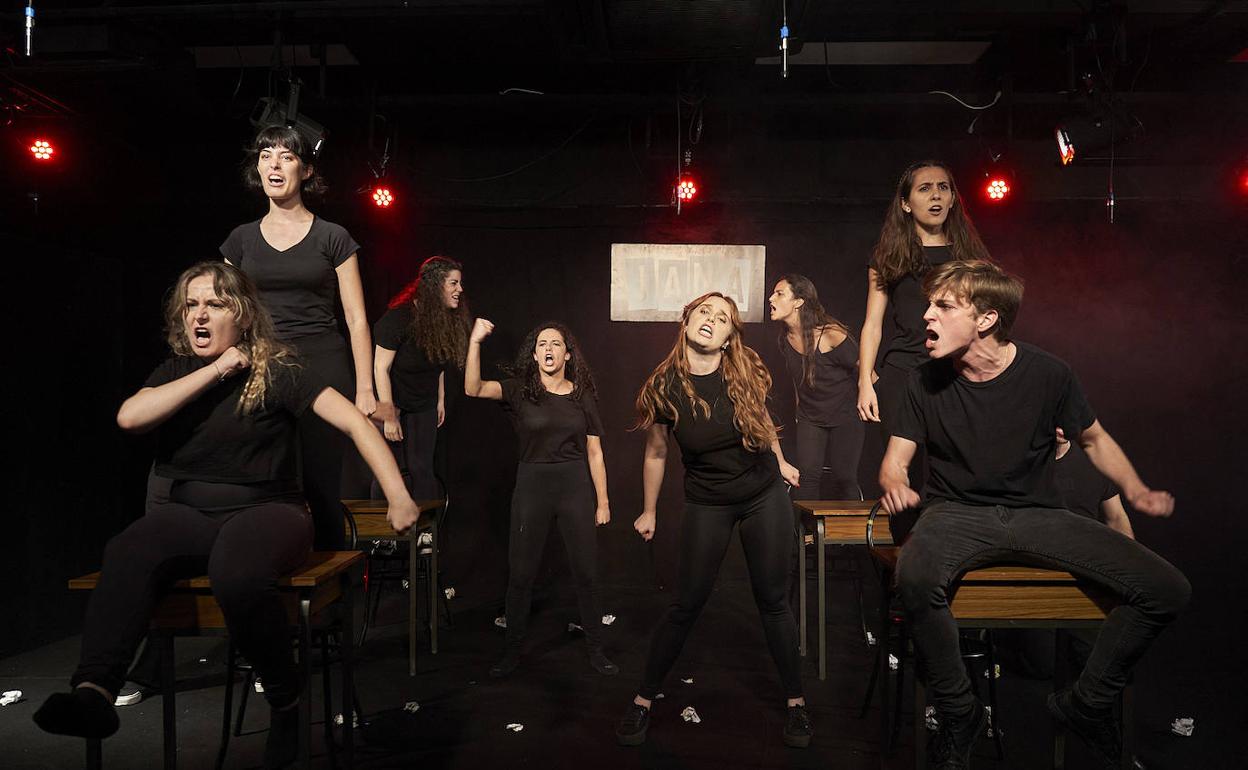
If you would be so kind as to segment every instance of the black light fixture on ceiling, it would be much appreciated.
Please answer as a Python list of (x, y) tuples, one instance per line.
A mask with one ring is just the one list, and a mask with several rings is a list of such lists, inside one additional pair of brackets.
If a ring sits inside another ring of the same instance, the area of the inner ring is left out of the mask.
[(328, 136), (325, 128), (321, 124), (298, 112), (301, 83), (294, 78), (290, 82), (289, 99), (283, 102), (273, 97), (262, 97), (253, 109), (250, 119), (251, 124), (257, 128), (280, 125), (297, 130), (311, 146), (313, 157), (318, 157)]

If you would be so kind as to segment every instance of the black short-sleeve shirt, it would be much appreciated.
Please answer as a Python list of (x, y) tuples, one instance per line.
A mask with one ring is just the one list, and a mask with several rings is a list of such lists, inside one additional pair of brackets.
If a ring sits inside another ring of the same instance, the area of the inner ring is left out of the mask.
[[(158, 476), (172, 479), (245, 484), (297, 480), (296, 445), (296, 419), (326, 387), (315, 376), (300, 364), (289, 366), (274, 361), (263, 407), (250, 415), (239, 415), (236, 409), (248, 372), (244, 371), (212, 386), (158, 427), (156, 437), (155, 471)], [(168, 359), (154, 370), (145, 383), (145, 387), (156, 387), (178, 379), (211, 364), (197, 357), (179, 356)]]
[(796, 416), (799, 421), (824, 427), (836, 427), (859, 418), (856, 411), (857, 385), (858, 344), (848, 335), (839, 345), (825, 352), (816, 352), (814, 358), (813, 382), (806, 382), (804, 370), (804, 356), (796, 351), (787, 339), (787, 335), (781, 333), (778, 344), (785, 359), (787, 370), (794, 383), (797, 396)]
[(1054, 471), (1054, 482), (1066, 508), (1074, 512), (1104, 522), (1104, 517), (1100, 504), (1120, 493), (1117, 487), (1098, 471), (1082, 448), (1076, 443), (1072, 442), (1066, 454), (1060, 459), (1055, 460)]
[(930, 301), (923, 291), (923, 281), (927, 271), (952, 259), (949, 246), (925, 246), (924, 251), (926, 267), (923, 273), (906, 275), (889, 286), (887, 290), (894, 332), (884, 349), (883, 363), (909, 371), (927, 360), (926, 342), (926, 323), (922, 320)]
[(316, 217), (303, 240), (284, 251), (275, 250), (262, 236), (259, 220), (236, 227), (220, 246), (220, 253), (232, 264), (247, 273), (257, 286), (262, 300), (272, 316), (278, 337), (284, 342), (338, 330), (334, 306), (338, 285), (336, 269), (359, 250), (359, 245), (343, 227)]
[(755, 453), (743, 444), (743, 435), (734, 425), (735, 407), (728, 395), (722, 372), (717, 370), (709, 375), (689, 375), (693, 390), (712, 408), (709, 419), (693, 409), (693, 404), (673, 376), (667, 384), (669, 398), (676, 407), (678, 419), (662, 415), (656, 417), (656, 423), (675, 426), (671, 429), (680, 447), (685, 471), (684, 488), (686, 501), (700, 504), (725, 505), (751, 500), (780, 478), (778, 463), (773, 451), (769, 447)]
[(1003, 372), (987, 382), (973, 382), (958, 375), (948, 359), (931, 360), (915, 369), (908, 378), (906, 393), (891, 427), (892, 434), (927, 446), (929, 473), (925, 489), (928, 498), (982, 505), (1061, 508), (1064, 504), (1052, 479), (1055, 451), (1055, 428), (1060, 427), (1074, 441), (1096, 420), (1071, 369), (1058, 358), (1025, 343), (1018, 343), (1015, 359)]
[(445, 367), (430, 361), (424, 349), (412, 338), (414, 306), (409, 302), (399, 307), (389, 309), (375, 324), (373, 330), (375, 345), (396, 352), (390, 371), (391, 386), (394, 403), (401, 409), (408, 412), (426, 411), (436, 407), (438, 392), (438, 379)]
[(519, 443), (519, 461), (529, 463), (554, 463), (585, 459), (587, 435), (601, 436), (603, 432), (595, 398), (591, 394), (575, 398), (573, 394), (561, 395), (547, 392), (538, 404), (524, 397), (522, 380), (513, 378), (502, 381), (503, 407), (512, 417)]

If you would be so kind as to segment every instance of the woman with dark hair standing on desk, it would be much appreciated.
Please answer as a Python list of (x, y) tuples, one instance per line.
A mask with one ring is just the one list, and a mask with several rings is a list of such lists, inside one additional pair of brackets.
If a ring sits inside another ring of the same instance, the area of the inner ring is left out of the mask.
[[(304, 194), (320, 194), (325, 187), (313, 164), (312, 149), (296, 129), (273, 125), (260, 131), (249, 149), (243, 177), (250, 188), (261, 190), (268, 199), (269, 211), (262, 219), (236, 227), (219, 249), (226, 261), (250, 275), (272, 317), (278, 339), (296, 349), (305, 366), (348, 399), (366, 416), (377, 410), (373, 389), (372, 348), (357, 257), (359, 246), (344, 228), (315, 216), (304, 204)], [(344, 543), (344, 523), (339, 493), (345, 443), (343, 437), (313, 414), (300, 420), (301, 478), (314, 521), (317, 550), (338, 550)], [(335, 312), (335, 294), (340, 300), (350, 337), (350, 350), (338, 330)]]

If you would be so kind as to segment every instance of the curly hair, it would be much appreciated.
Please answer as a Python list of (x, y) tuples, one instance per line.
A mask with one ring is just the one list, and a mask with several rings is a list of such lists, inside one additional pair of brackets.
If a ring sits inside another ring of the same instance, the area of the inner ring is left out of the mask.
[(953, 259), (991, 261), (991, 257), (966, 211), (949, 166), (941, 161), (927, 160), (912, 164), (904, 170), (898, 182), (895, 194), (889, 204), (881, 230), (871, 258), (871, 267), (877, 272), (877, 287), (885, 291), (899, 280), (909, 275), (920, 277), (928, 270), (922, 243), (916, 230), (912, 214), (902, 209), (902, 202), (909, 198), (918, 171), (927, 168), (939, 168), (948, 176), (952, 197), (942, 231), (947, 238)]
[(766, 406), (766, 400), (772, 384), (771, 375), (758, 354), (743, 343), (743, 324), (735, 302), (720, 292), (710, 292), (695, 299), (683, 308), (677, 337), (670, 352), (648, 377), (637, 395), (635, 405), (639, 419), (632, 429), (648, 429), (660, 415), (677, 423), (680, 417), (673, 398), (676, 384), (690, 404), (694, 419), (710, 419), (711, 406), (695, 392), (690, 379), (686, 332), (692, 312), (712, 297), (718, 297), (727, 302), (732, 326), (720, 364), (729, 399), (734, 407), (733, 425), (742, 435), (743, 446), (752, 451), (764, 451), (777, 439), (777, 432)]
[(540, 405), (548, 394), (541, 381), (540, 370), (534, 358), (537, 341), (543, 331), (553, 329), (560, 334), (564, 342), (566, 351), (571, 357), (565, 364), (565, 378), (573, 382), (574, 386), (572, 397), (578, 401), (585, 395), (597, 398), (596, 384), (590, 366), (581, 351), (578, 341), (566, 325), (556, 321), (548, 321), (534, 327), (526, 336), (519, 347), (514, 361), (511, 365), (504, 368), (508, 375), (523, 381), (522, 396), (533, 403)]
[(463, 270), (460, 262), (445, 256), (431, 256), (420, 265), (417, 277), (403, 288), (388, 304), (391, 309), (400, 307), (409, 302), (414, 303), (414, 310), (407, 337), (424, 350), (432, 363), (453, 363), (462, 370), (465, 363), (471, 322), (467, 301), (462, 296), (457, 309), (446, 308), (442, 290), (450, 272)]
[[(784, 274), (777, 280), (787, 282), (794, 299), (803, 299), (803, 304), (798, 308), (800, 328), (803, 344), (803, 384), (809, 386), (814, 384), (814, 364), (818, 351), (815, 329), (822, 327), (830, 327), (842, 332), (848, 337), (852, 338), (849, 328), (837, 319), (826, 312), (818, 298), (817, 290), (810, 279), (800, 274)], [(783, 346), (787, 344), (787, 331), (782, 329), (777, 339), (779, 345)]]
[(179, 356), (195, 356), (194, 351), (185, 331), (188, 286), (193, 279), (206, 275), (212, 277), (214, 292), (229, 308), (241, 332), (237, 347), (250, 358), (249, 374), (235, 410), (240, 414), (249, 415), (263, 408), (267, 389), (272, 382), (274, 365), (294, 366), (295, 362), (293, 350), (276, 338), (271, 318), (249, 276), (241, 270), (222, 261), (204, 261), (194, 265), (183, 272), (168, 294), (165, 305), (165, 320), (167, 341), (173, 353)]
[(244, 161), (241, 167), (242, 177), (246, 187), (253, 190), (261, 190), (265, 187), (258, 168), (260, 154), (265, 150), (275, 148), (284, 148), (296, 156), (304, 166), (312, 170), (311, 175), (300, 183), (300, 194), (312, 197), (322, 197), (329, 187), (318, 172), (314, 160), (313, 149), (304, 135), (296, 129), (282, 125), (274, 125), (263, 128), (254, 138), (250, 145), (244, 148)]

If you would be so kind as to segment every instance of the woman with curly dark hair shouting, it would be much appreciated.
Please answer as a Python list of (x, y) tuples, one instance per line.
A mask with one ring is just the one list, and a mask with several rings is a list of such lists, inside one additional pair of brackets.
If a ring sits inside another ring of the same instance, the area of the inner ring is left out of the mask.
[(507, 633), (504, 654), (488, 673), (495, 678), (505, 678), (519, 666), (531, 603), (531, 593), (549, 528), (553, 521), (561, 532), (576, 584), (578, 603), (592, 667), (601, 674), (614, 675), (620, 669), (602, 653), (602, 615), (596, 594), (597, 551), (595, 527), (609, 523), (610, 515), (605, 466), (601, 444), (602, 426), (597, 407), (597, 392), (591, 371), (570, 329), (558, 322), (541, 323), (528, 334), (519, 349), (509, 379), (498, 381), (480, 379), (480, 344), (495, 328), (489, 320), (478, 318), (469, 339), (465, 372), (465, 393), (470, 396), (501, 401), (513, 420), (519, 442), (519, 461), (512, 501), (509, 547), (509, 576), (506, 600)]

